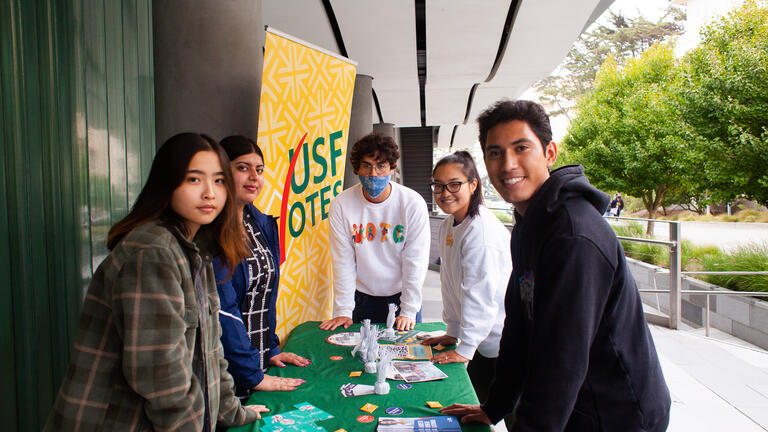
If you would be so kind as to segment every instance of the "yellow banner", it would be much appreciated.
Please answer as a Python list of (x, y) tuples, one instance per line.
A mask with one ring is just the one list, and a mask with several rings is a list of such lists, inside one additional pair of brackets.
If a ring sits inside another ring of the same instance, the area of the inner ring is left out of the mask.
[(331, 318), (332, 282), (328, 216), (330, 200), (342, 191), (349, 121), (356, 70), (354, 62), (271, 29), (267, 29), (258, 126), (258, 143), (265, 157), (264, 189), (254, 204), (264, 212), (279, 217), (278, 225), (280, 237), (281, 270), (277, 306), (277, 332), (283, 341), (287, 332), (305, 321)]

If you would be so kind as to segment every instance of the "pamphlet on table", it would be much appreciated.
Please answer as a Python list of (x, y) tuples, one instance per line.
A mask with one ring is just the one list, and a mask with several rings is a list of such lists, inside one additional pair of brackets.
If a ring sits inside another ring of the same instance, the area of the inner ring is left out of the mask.
[(378, 421), (377, 432), (461, 432), (459, 420), (454, 416), (435, 416), (433, 417), (380, 417)]

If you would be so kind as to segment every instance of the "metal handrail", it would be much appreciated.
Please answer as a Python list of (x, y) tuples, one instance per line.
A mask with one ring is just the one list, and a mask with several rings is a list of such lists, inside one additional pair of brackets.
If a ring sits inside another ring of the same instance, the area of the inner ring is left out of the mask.
[[(682, 271), (681, 264), (681, 257), (682, 253), (681, 246), (680, 224), (676, 221), (670, 221), (625, 217), (627, 218), (612, 217), (616, 220), (620, 219), (627, 220), (661, 222), (669, 224), (669, 241), (641, 238), (621, 236), (616, 236), (620, 240), (655, 244), (669, 247), (669, 269), (658, 268), (654, 276), (654, 287), (656, 283), (656, 273), (669, 273), (670, 283), (670, 290), (640, 290), (640, 292), (657, 294), (657, 304), (659, 293), (669, 293), (669, 327), (676, 330), (681, 322), (681, 299), (683, 295), (704, 295), (706, 300), (706, 312), (705, 317), (706, 335), (710, 336), (710, 295), (768, 297), (768, 293), (741, 291), (717, 291), (695, 290), (682, 290), (682, 275), (768, 275), (768, 271)], [(613, 216), (603, 216), (607, 219)]]
[(633, 241), (637, 242), (655, 244), (673, 247), (678, 243), (671, 241), (658, 240), (643, 238), (638, 238), (622, 236), (617, 236), (617, 239), (622, 240)]
[[(688, 290), (680, 290), (681, 295), (705, 295), (705, 334), (708, 338), (710, 335), (710, 296), (712, 295), (735, 296), (768, 297), (768, 292), (733, 291)], [(644, 289), (638, 289), (639, 292), (644, 293), (670, 293), (670, 290)], [(716, 272), (719, 273), (729, 273), (727, 272)], [(766, 272), (757, 272), (761, 274)]]
[[(704, 275), (768, 275), (768, 271), (683, 271), (679, 273), (682, 275), (697, 275), (695, 274)], [(668, 273), (669, 269), (664, 268), (660, 268), (656, 270), (659, 272)]]
[[(710, 336), (710, 295), (768, 297), (768, 293), (761, 292), (731, 291), (682, 290), (682, 276), (698, 274), (707, 275), (768, 275), (768, 271), (682, 271), (681, 265), (682, 245), (680, 231), (680, 225), (678, 221), (628, 217), (604, 216), (602, 218), (626, 221), (648, 221), (665, 223), (669, 224), (669, 232), (670, 240), (661, 240), (620, 236), (616, 236), (619, 240), (653, 244), (669, 247), (670, 268), (657, 268), (654, 277), (654, 287), (656, 283), (656, 273), (669, 273), (671, 289), (664, 290), (652, 289), (638, 289), (642, 293), (668, 293), (670, 298), (669, 328), (678, 329), (681, 321), (681, 296), (686, 295), (704, 295), (706, 299), (706, 316), (705, 320), (706, 336)], [(504, 224), (510, 228), (512, 224)]]
[[(686, 295), (713, 295), (736, 296), (745, 296), (768, 297), (768, 292), (735, 291), (720, 291), (698, 290), (680, 290), (681, 294)], [(638, 289), (638, 292), (645, 293), (668, 293), (671, 291), (667, 289)]]
[(736, 296), (745, 296), (764, 297), (768, 297), (768, 292), (761, 292), (739, 291), (720, 291), (698, 290), (682, 290), (681, 293), (683, 294), (698, 295), (713, 295)]
[(677, 223), (678, 221), (667, 220), (653, 219), (643, 218), (629, 217), (609, 216), (603, 215), (603, 219), (604, 218), (608, 219), (609, 218), (617, 220), (641, 221), (643, 221), (647, 222), (648, 221), (664, 223)]
[(680, 273), (686, 275), (691, 274), (717, 275), (768, 275), (768, 271), (685, 271)]

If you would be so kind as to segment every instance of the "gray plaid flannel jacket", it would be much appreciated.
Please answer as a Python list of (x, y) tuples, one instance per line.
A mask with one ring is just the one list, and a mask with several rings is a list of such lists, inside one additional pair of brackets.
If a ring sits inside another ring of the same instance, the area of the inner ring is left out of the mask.
[(254, 422), (256, 414), (242, 407), (233, 392), (234, 383), (228, 372), (220, 340), (221, 330), (218, 318), (219, 300), (210, 260), (203, 261), (196, 245), (186, 240), (177, 230), (152, 222), (136, 228), (127, 235), (97, 269), (87, 292), (68, 371), (44, 430), (123, 430), (190, 431), (213, 430), (217, 421), (227, 425), (239, 425)]

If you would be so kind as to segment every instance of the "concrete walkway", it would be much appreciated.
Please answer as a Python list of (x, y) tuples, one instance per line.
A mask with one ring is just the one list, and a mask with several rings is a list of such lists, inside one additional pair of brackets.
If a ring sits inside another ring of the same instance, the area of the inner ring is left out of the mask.
[(713, 337), (705, 337), (701, 331), (688, 328), (675, 331), (662, 327), (650, 326), (673, 401), (669, 431), (768, 431), (768, 352), (739, 340), (717, 330), (712, 331)]
[[(712, 328), (712, 337), (703, 336), (703, 329), (693, 329), (688, 327), (675, 331), (662, 327), (650, 326), (673, 402), (669, 432), (698, 431), (737, 431), (741, 432), (768, 431), (768, 352)], [(425, 322), (442, 320), (442, 308), (439, 273), (429, 270), (423, 292), (423, 318)], [(494, 428), (498, 432), (507, 432), (502, 422)]]
[[(683, 239), (687, 239), (697, 245), (715, 245), (725, 251), (732, 251), (736, 249), (740, 246), (749, 244), (768, 245), (768, 224), (764, 223), (738, 223), (716, 222), (700, 222), (684, 221), (681, 226), (681, 234)], [(660, 225), (660, 228), (665, 228), (667, 237), (669, 228)]]

